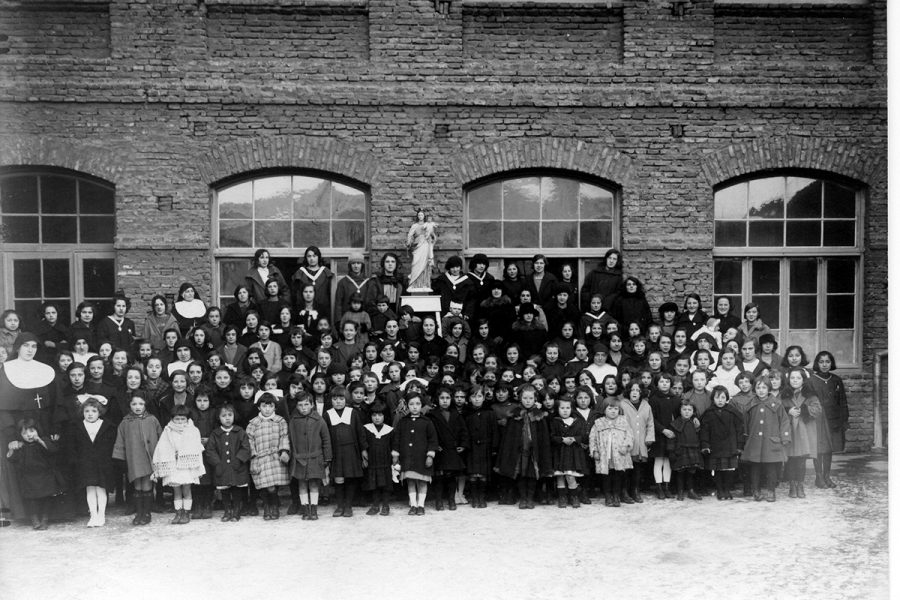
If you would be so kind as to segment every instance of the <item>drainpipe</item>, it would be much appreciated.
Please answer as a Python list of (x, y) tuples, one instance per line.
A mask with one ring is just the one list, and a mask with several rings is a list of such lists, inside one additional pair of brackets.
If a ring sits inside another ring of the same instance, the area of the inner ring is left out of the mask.
[(886, 450), (883, 444), (883, 436), (882, 419), (880, 407), (881, 393), (881, 368), (882, 360), (889, 355), (887, 350), (883, 350), (875, 353), (874, 367), (873, 404), (874, 428), (873, 445), (871, 451), (875, 453), (884, 453)]

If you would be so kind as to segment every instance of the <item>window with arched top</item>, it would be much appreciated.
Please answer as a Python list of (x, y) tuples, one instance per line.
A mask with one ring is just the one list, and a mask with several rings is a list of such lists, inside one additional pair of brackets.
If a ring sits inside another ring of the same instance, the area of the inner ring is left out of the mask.
[(715, 245), (715, 266), (714, 289), (716, 296), (728, 296), (739, 311), (748, 301), (759, 304), (762, 319), (773, 331), (781, 349), (793, 344), (800, 345), (811, 355), (820, 350), (830, 350), (842, 368), (859, 364), (861, 310), (860, 301), (864, 189), (860, 185), (834, 176), (801, 172), (771, 174), (727, 183), (714, 191)]
[(564, 263), (572, 266), (576, 283), (595, 266), (606, 250), (616, 245), (619, 238), (618, 191), (604, 182), (585, 178), (570, 173), (546, 171), (499, 178), (477, 183), (466, 190), (465, 218), (466, 254), (485, 253), (491, 260), (491, 269), (496, 276), (502, 277), (502, 269), (508, 262), (516, 262), (524, 272), (530, 273), (530, 257), (538, 251), (549, 258), (548, 269), (558, 275)]
[(255, 248), (268, 248), (273, 262), (289, 277), (297, 269), (297, 260), (307, 246), (319, 246), (332, 271), (340, 273), (346, 270), (346, 258), (352, 252), (365, 252), (368, 247), (368, 215), (369, 193), (364, 185), (318, 173), (299, 172), (295, 173), (273, 173), (226, 183), (214, 191), (214, 254), (217, 264), (218, 284), (218, 302), (221, 307), (232, 301), (234, 288), (242, 282)]
[(109, 301), (115, 292), (115, 186), (105, 181), (79, 172), (48, 167), (12, 167), (0, 171), (0, 274), (4, 283), (3, 306), (16, 308), (29, 328), (33, 328), (42, 318), (41, 305), (51, 300), (58, 306), (60, 322), (72, 322), (75, 306), (85, 299), (99, 304), (99, 315), (107, 314), (111, 308)]

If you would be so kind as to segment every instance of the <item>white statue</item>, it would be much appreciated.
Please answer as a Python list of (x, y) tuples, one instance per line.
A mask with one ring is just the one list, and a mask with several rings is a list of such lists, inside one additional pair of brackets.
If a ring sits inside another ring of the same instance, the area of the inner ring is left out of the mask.
[(411, 262), (409, 278), (409, 291), (431, 291), (430, 285), (434, 263), (434, 246), (437, 238), (436, 233), (436, 226), (434, 222), (430, 221), (424, 209), (419, 208), (416, 212), (416, 220), (410, 228), (407, 238), (407, 247), (411, 255)]

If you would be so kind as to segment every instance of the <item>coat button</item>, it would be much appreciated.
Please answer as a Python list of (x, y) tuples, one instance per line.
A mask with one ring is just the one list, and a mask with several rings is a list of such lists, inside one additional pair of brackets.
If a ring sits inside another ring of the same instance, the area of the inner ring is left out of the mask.
[(765, 411), (764, 410), (762, 407), (760, 410), (761, 413)]
[(764, 420), (760, 420), (760, 424), (764, 424)]
[(410, 443), (409, 446), (412, 447), (413, 445), (413, 443)]
[(759, 432), (758, 435), (761, 436), (764, 434), (761, 432)]

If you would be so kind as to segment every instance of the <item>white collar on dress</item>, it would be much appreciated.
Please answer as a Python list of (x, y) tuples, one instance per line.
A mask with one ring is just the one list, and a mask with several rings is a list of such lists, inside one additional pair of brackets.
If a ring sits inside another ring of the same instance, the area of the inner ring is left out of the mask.
[(394, 430), (390, 425), (383, 424), (381, 430), (377, 430), (374, 424), (369, 423), (363, 426), (377, 438), (375, 439), (380, 439)]
[(342, 415), (337, 413), (336, 409), (332, 408), (327, 411), (331, 425), (345, 424), (350, 426), (352, 415), (352, 409), (348, 407), (344, 407)]

